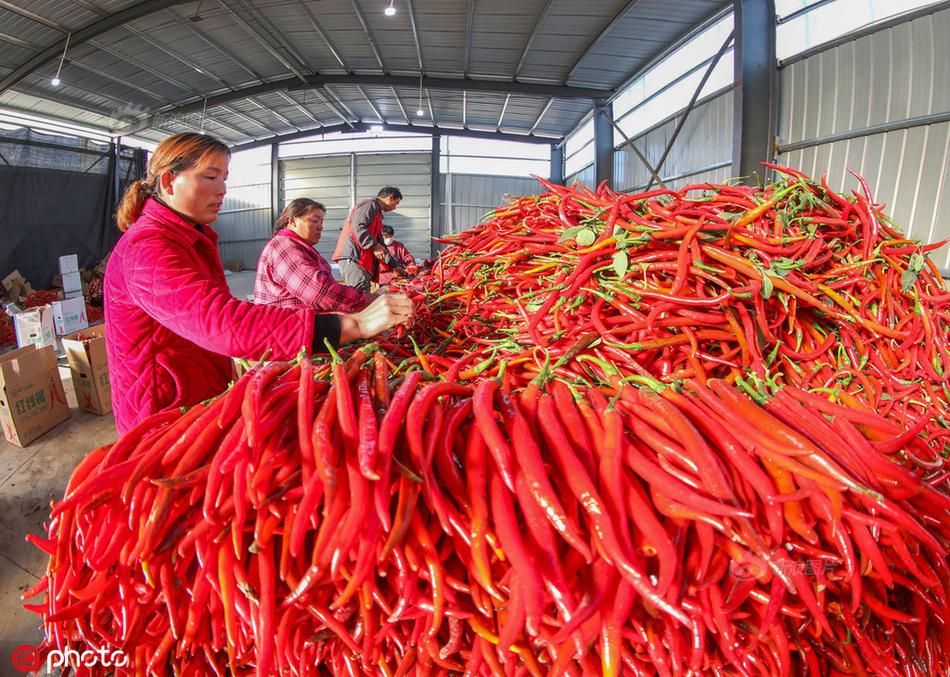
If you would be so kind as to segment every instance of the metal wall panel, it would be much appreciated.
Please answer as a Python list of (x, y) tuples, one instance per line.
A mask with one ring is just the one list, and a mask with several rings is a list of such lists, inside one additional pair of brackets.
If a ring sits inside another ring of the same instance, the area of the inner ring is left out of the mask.
[(295, 158), (280, 161), (280, 209), (294, 199), (304, 197), (313, 199), (324, 204), (327, 209), (322, 237), (316, 248), (329, 260), (330, 259), (345, 218), (352, 203), (351, 172), (352, 155)]
[(456, 233), (478, 224), (487, 212), (505, 204), (507, 196), (520, 196), (536, 194), (542, 190), (540, 184), (533, 178), (459, 174), (443, 174), (440, 182), (443, 186), (441, 197), (445, 233)]
[(397, 186), (403, 194), (403, 199), (397, 209), (384, 215), (384, 222), (394, 228), (397, 240), (403, 243), (417, 259), (429, 258), (431, 235), (431, 153), (407, 153), (403, 154), (361, 154), (355, 156), (355, 193), (357, 200), (375, 196), (382, 187), (389, 185)]
[[(946, 179), (950, 149), (950, 123), (942, 122), (855, 136), (847, 139), (824, 140), (829, 134), (841, 135), (887, 123), (898, 126), (913, 117), (950, 113), (950, 40), (950, 10), (944, 10), (890, 27), (792, 63), (781, 69), (779, 144), (818, 143), (782, 154), (780, 161), (815, 177), (827, 172), (829, 185), (847, 193), (860, 187), (848, 170), (854, 170), (866, 178), (877, 201), (886, 204), (886, 212), (912, 237), (930, 243), (950, 236), (950, 182)], [(932, 253), (933, 260), (942, 267), (950, 266), (950, 247)]]
[[(688, 116), (685, 123), (659, 173), (666, 183), (672, 187), (698, 180), (699, 176), (711, 171), (720, 177), (723, 164), (731, 164), (733, 127), (733, 93), (731, 89), (697, 106)], [(615, 152), (614, 165), (615, 186), (621, 191), (634, 191), (643, 189), (652, 175), (626, 144)], [(633, 142), (655, 168), (658, 164), (682, 114), (678, 114), (635, 138)], [(728, 171), (723, 178), (728, 178)]]
[(575, 181), (583, 185), (590, 187), (594, 187), (596, 179), (595, 169), (593, 164), (592, 164), (579, 171), (565, 178), (565, 185), (572, 185)]
[(219, 251), (223, 263), (233, 260), (241, 261), (245, 269), (255, 270), (260, 253), (272, 233), (270, 183), (235, 184), (229, 183), (228, 192), (214, 226), (219, 236)]
[[(950, 122), (829, 143), (788, 153), (781, 157), (781, 162), (816, 177), (827, 171), (829, 185), (848, 193), (859, 188), (857, 180), (846, 171), (848, 167), (866, 177), (876, 201), (886, 203), (885, 212), (911, 237), (929, 243), (950, 237), (950, 182), (947, 177), (950, 154)], [(950, 248), (946, 247), (930, 254), (939, 267), (950, 268)]]

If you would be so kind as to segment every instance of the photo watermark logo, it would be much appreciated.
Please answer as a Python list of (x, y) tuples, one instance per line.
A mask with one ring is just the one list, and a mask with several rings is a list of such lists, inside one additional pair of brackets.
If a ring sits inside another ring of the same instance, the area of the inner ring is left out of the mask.
[(88, 667), (119, 668), (128, 666), (129, 658), (121, 649), (111, 650), (105, 647), (80, 651), (68, 648), (64, 650), (51, 650), (46, 656), (44, 661), (33, 646), (25, 644), (15, 648), (12, 654), (13, 667), (20, 672), (25, 673), (33, 672), (40, 673), (41, 668), (45, 667), (46, 674), (51, 674), (57, 669)]

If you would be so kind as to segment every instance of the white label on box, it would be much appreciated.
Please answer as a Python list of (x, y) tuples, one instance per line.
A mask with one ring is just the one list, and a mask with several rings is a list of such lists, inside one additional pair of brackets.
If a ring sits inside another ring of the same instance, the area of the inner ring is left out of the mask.
[(40, 307), (22, 312), (13, 316), (18, 347), (23, 347), (35, 344), (40, 348), (54, 345), (54, 327), (53, 310), (48, 304)]
[(60, 336), (84, 329), (88, 327), (88, 323), (84, 298), (80, 295), (79, 297), (62, 301), (53, 302), (53, 317), (56, 334)]
[(71, 272), (62, 274), (62, 281), (63, 291), (66, 293), (76, 292), (82, 290), (82, 285), (81, 274), (78, 272)]
[(71, 255), (63, 256), (59, 257), (59, 265), (60, 273), (63, 274), (77, 272), (79, 271), (78, 262), (78, 257), (75, 253)]

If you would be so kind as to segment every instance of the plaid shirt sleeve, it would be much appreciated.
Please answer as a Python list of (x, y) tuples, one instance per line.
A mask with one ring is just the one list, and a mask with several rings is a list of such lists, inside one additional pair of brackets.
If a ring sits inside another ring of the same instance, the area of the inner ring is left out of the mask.
[(362, 310), (369, 302), (369, 296), (360, 290), (340, 284), (333, 278), (330, 266), (316, 251), (309, 252), (305, 250), (306, 245), (295, 242), (288, 238), (282, 238), (281, 246), (275, 248), (270, 265), (271, 276), (274, 282), (284, 287), (288, 293), (297, 298), (303, 305), (314, 308), (319, 311), (348, 313)]

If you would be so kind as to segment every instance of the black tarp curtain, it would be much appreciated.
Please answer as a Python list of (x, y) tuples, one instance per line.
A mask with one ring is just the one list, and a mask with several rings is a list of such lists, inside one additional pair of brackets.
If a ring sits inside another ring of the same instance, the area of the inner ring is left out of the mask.
[(103, 144), (83, 139), (43, 134), (32, 130), (20, 128), (13, 130), (0, 130), (0, 279), (16, 269), (36, 289), (49, 288), (53, 277), (58, 274), (58, 257), (77, 253), (80, 267), (94, 267), (114, 246), (120, 236), (113, 217), (117, 203), (128, 184), (145, 174), (145, 154), (141, 149), (121, 148), (116, 162), (116, 144)]

